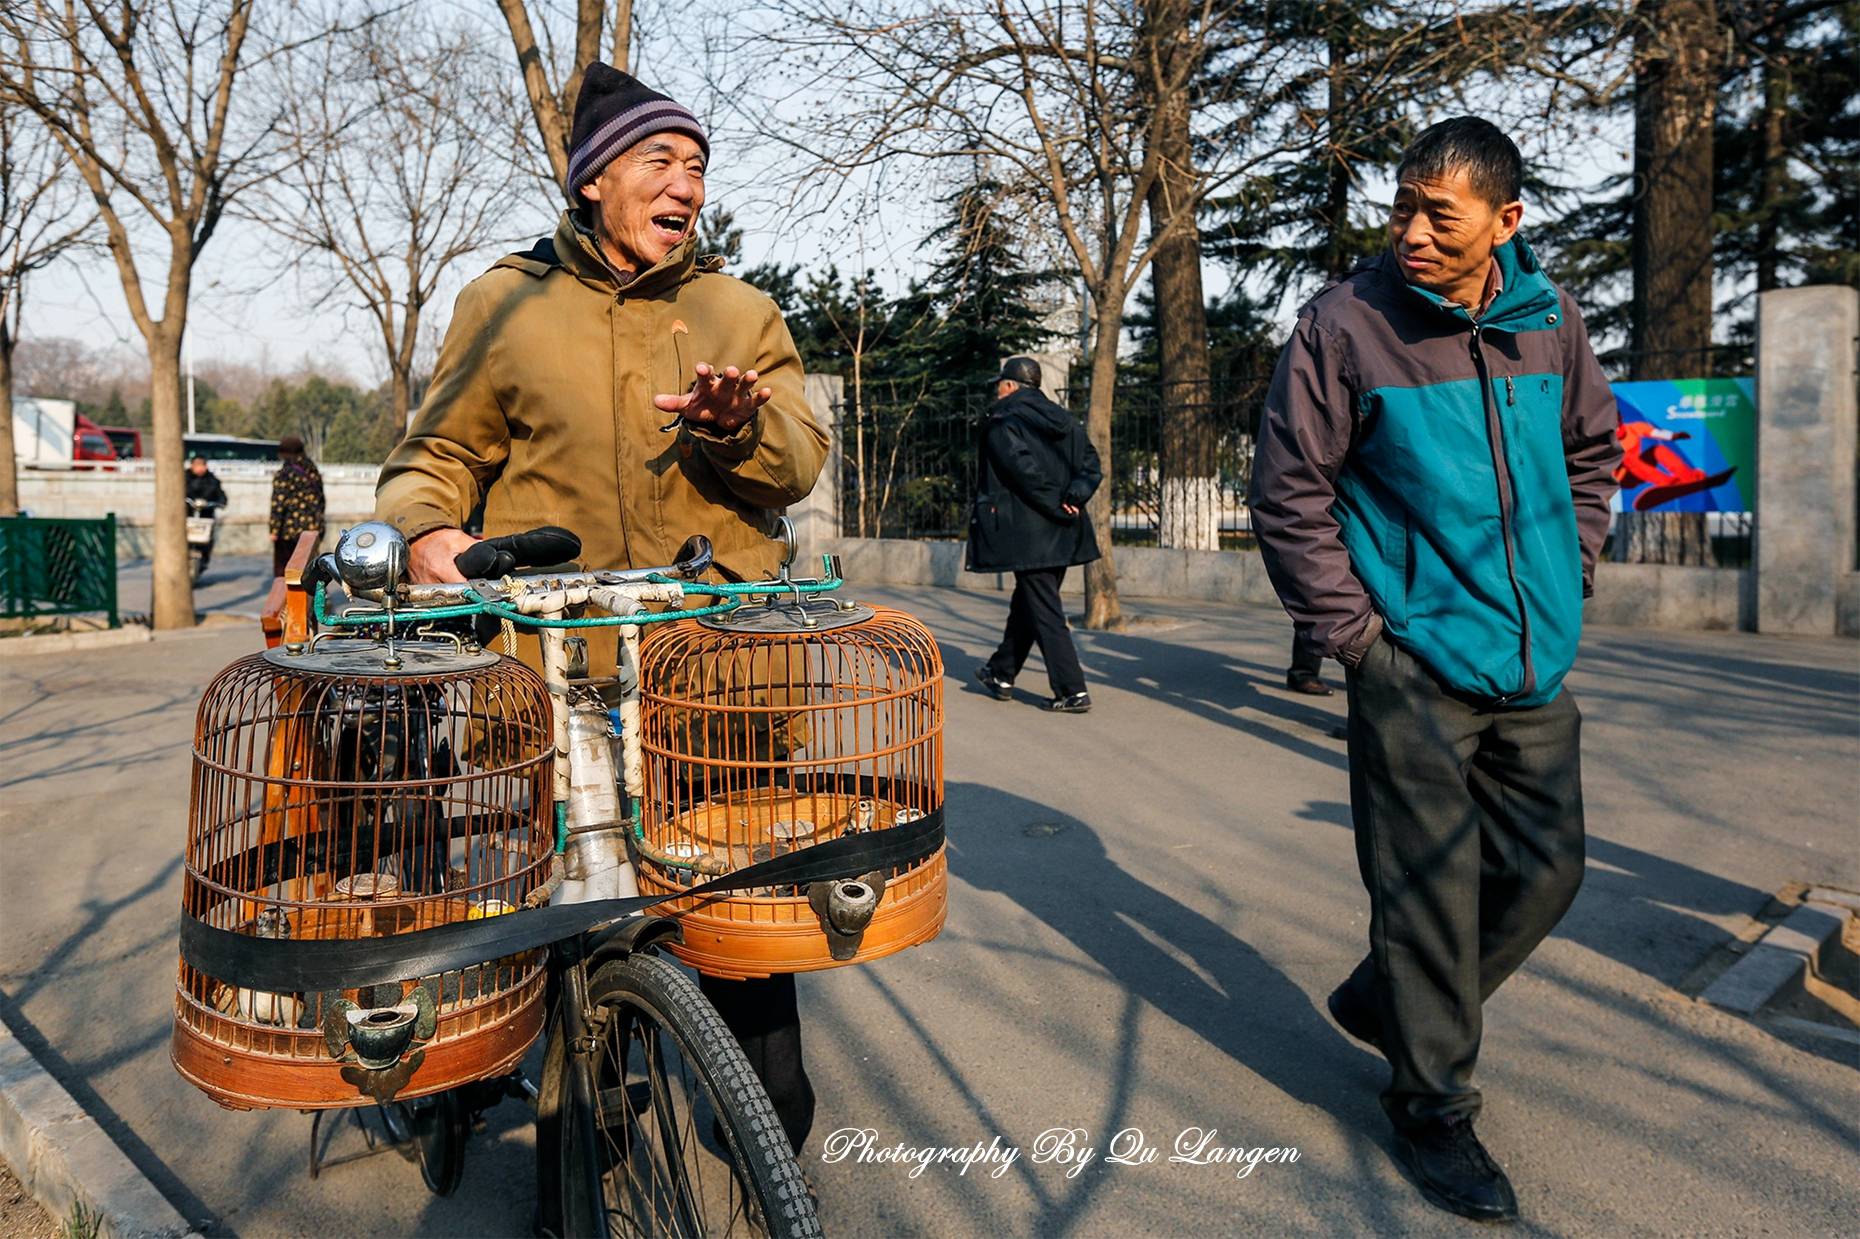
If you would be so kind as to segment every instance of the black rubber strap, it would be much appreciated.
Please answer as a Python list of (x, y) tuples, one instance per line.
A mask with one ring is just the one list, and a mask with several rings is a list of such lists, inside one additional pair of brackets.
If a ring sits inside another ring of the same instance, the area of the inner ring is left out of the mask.
[(668, 894), (560, 905), (453, 923), (412, 933), (365, 939), (268, 939), (212, 926), (191, 916), (182, 919), (180, 955), (193, 968), (228, 985), (274, 992), (303, 992), (344, 989), (438, 975), (554, 943), (669, 901), (765, 886), (790, 886), (855, 878), (870, 871), (903, 868), (933, 854), (944, 842), (944, 814), (940, 808), (904, 825), (843, 836), (742, 868), (722, 877)]

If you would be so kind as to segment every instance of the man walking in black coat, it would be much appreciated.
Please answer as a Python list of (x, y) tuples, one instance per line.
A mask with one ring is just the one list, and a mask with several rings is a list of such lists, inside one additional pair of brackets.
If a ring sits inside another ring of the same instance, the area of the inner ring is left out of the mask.
[(968, 570), (978, 572), (1013, 571), (1016, 580), (1003, 641), (987, 663), (975, 670), (978, 681), (996, 700), (1011, 700), (1013, 683), (1034, 643), (1039, 644), (1054, 696), (1047, 708), (1062, 713), (1085, 713), (1091, 703), (1058, 592), (1067, 568), (1100, 558), (1094, 533), (1082, 510), (1102, 480), (1100, 461), (1079, 420), (1042, 394), (1040, 364), (1025, 356), (1005, 361), (988, 416), (980, 454), (979, 489), (971, 521)]

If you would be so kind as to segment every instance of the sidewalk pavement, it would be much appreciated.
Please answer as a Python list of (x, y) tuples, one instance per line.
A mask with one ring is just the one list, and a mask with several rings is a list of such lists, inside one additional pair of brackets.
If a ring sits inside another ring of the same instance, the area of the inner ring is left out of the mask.
[[(914, 611), (934, 629), (946, 659), (950, 920), (940, 939), (880, 964), (803, 977), (808, 1059), (820, 1106), (806, 1162), (830, 1233), (899, 1235), (1474, 1232), (1424, 1204), (1392, 1163), (1376, 1096), (1387, 1069), (1328, 1023), (1321, 999), (1364, 949), (1366, 902), (1354, 871), (1341, 726), (1344, 698), (1298, 698), (1281, 690), (1291, 633), (1275, 610), (1131, 600), (1140, 621), (1126, 634), (1080, 634), (1094, 712), (1051, 716), (1037, 661), (1012, 704), (987, 699), (968, 677), (998, 638), (1005, 611), (999, 595), (887, 588), (872, 596)], [(1860, 1120), (1852, 1055), (1797, 1041), (1694, 1002), (1674, 989), (1710, 951), (1746, 931), (1772, 891), (1790, 882), (1859, 889), (1853, 830), (1860, 791), (1855, 643), (1602, 629), (1591, 633), (1571, 685), (1583, 704), (1590, 859), (1585, 889), (1560, 929), (1487, 1007), (1481, 1133), (1517, 1182), (1529, 1234), (1830, 1234), (1860, 1216)], [(513, 1103), (492, 1110), (455, 1197), (428, 1197), (414, 1168), (389, 1154), (306, 1179), (307, 1117), (221, 1111), (180, 1080), (167, 1062), (189, 735), (197, 693), (224, 662), (260, 643), (249, 633), (0, 665), (0, 846), (0, 1013), (189, 1221), (215, 1234), (526, 1234), (534, 1195), (527, 1116)], [(1018, 1146), (1024, 1155), (1005, 1169), (822, 1161), (835, 1128), (872, 1128), (878, 1146)], [(1215, 1128), (1214, 1146), (1297, 1147), (1298, 1161), (1253, 1169), (1170, 1162), (1180, 1132)], [(1098, 1154), (1080, 1170), (1031, 1160), (1043, 1131), (1078, 1127)], [(1161, 1155), (1147, 1165), (1107, 1163), (1114, 1134), (1134, 1131)]]

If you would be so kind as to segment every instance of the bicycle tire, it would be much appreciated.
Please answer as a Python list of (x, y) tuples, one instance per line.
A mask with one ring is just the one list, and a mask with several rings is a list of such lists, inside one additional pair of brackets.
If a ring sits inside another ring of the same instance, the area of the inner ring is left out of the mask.
[[(767, 1093), (731, 1032), (688, 975), (657, 954), (641, 952), (602, 965), (587, 981), (592, 1046), (584, 1053), (568, 1054), (551, 1045), (560, 1122), (557, 1137), (562, 1227), (566, 1235), (765, 1234), (777, 1239), (813, 1239), (822, 1233), (811, 1197)], [(733, 1168), (720, 1163), (705, 1184), (705, 1127), (713, 1137), (721, 1133)], [(728, 1203), (727, 1226), (718, 1229), (708, 1218), (720, 1186)], [(633, 1079), (634, 1049), (647, 1079)], [(700, 1093), (710, 1112), (708, 1125), (696, 1103)], [(651, 1182), (641, 1182), (642, 1156)], [(598, 1190), (588, 1191), (590, 1174), (598, 1181)], [(681, 1109), (677, 1092), (688, 1094)]]
[(442, 1197), (452, 1195), (462, 1182), (466, 1142), (470, 1133), (471, 1117), (459, 1089), (451, 1089), (422, 1102), (414, 1103), (415, 1128), (414, 1147), (417, 1151), (423, 1180), (431, 1193)]

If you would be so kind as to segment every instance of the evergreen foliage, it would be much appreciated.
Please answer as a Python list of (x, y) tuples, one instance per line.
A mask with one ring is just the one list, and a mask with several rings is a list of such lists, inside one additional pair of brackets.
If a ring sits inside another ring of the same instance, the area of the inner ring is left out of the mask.
[(942, 199), (948, 215), (927, 239), (942, 251), (923, 289), (937, 320), (927, 342), (930, 367), (941, 383), (966, 391), (986, 388), (1004, 357), (1036, 348), (1048, 336), (1035, 300), (1039, 288), (1052, 281), (1052, 273), (1029, 268), (1014, 230), (1002, 216), (1003, 186), (985, 175)]
[[(1860, 35), (1860, 2), (1737, 0), (1719, 7), (1724, 47), (1713, 132), (1713, 258), (1717, 296), (1718, 367), (1733, 371), (1745, 365), (1754, 336), (1756, 294), (1765, 288), (1817, 283), (1860, 285), (1860, 62), (1853, 50)], [(1604, 353), (1604, 363), (1621, 356), (1628, 341), (1633, 200), (1633, 177), (1625, 173), (1597, 187), (1559, 192), (1554, 198), (1568, 205), (1531, 234), (1552, 275), (1578, 299), (1592, 337), (1619, 346)], [(1622, 115), (1633, 106), (1630, 98), (1608, 110)], [(1766, 132), (1772, 106), (1777, 124)]]

